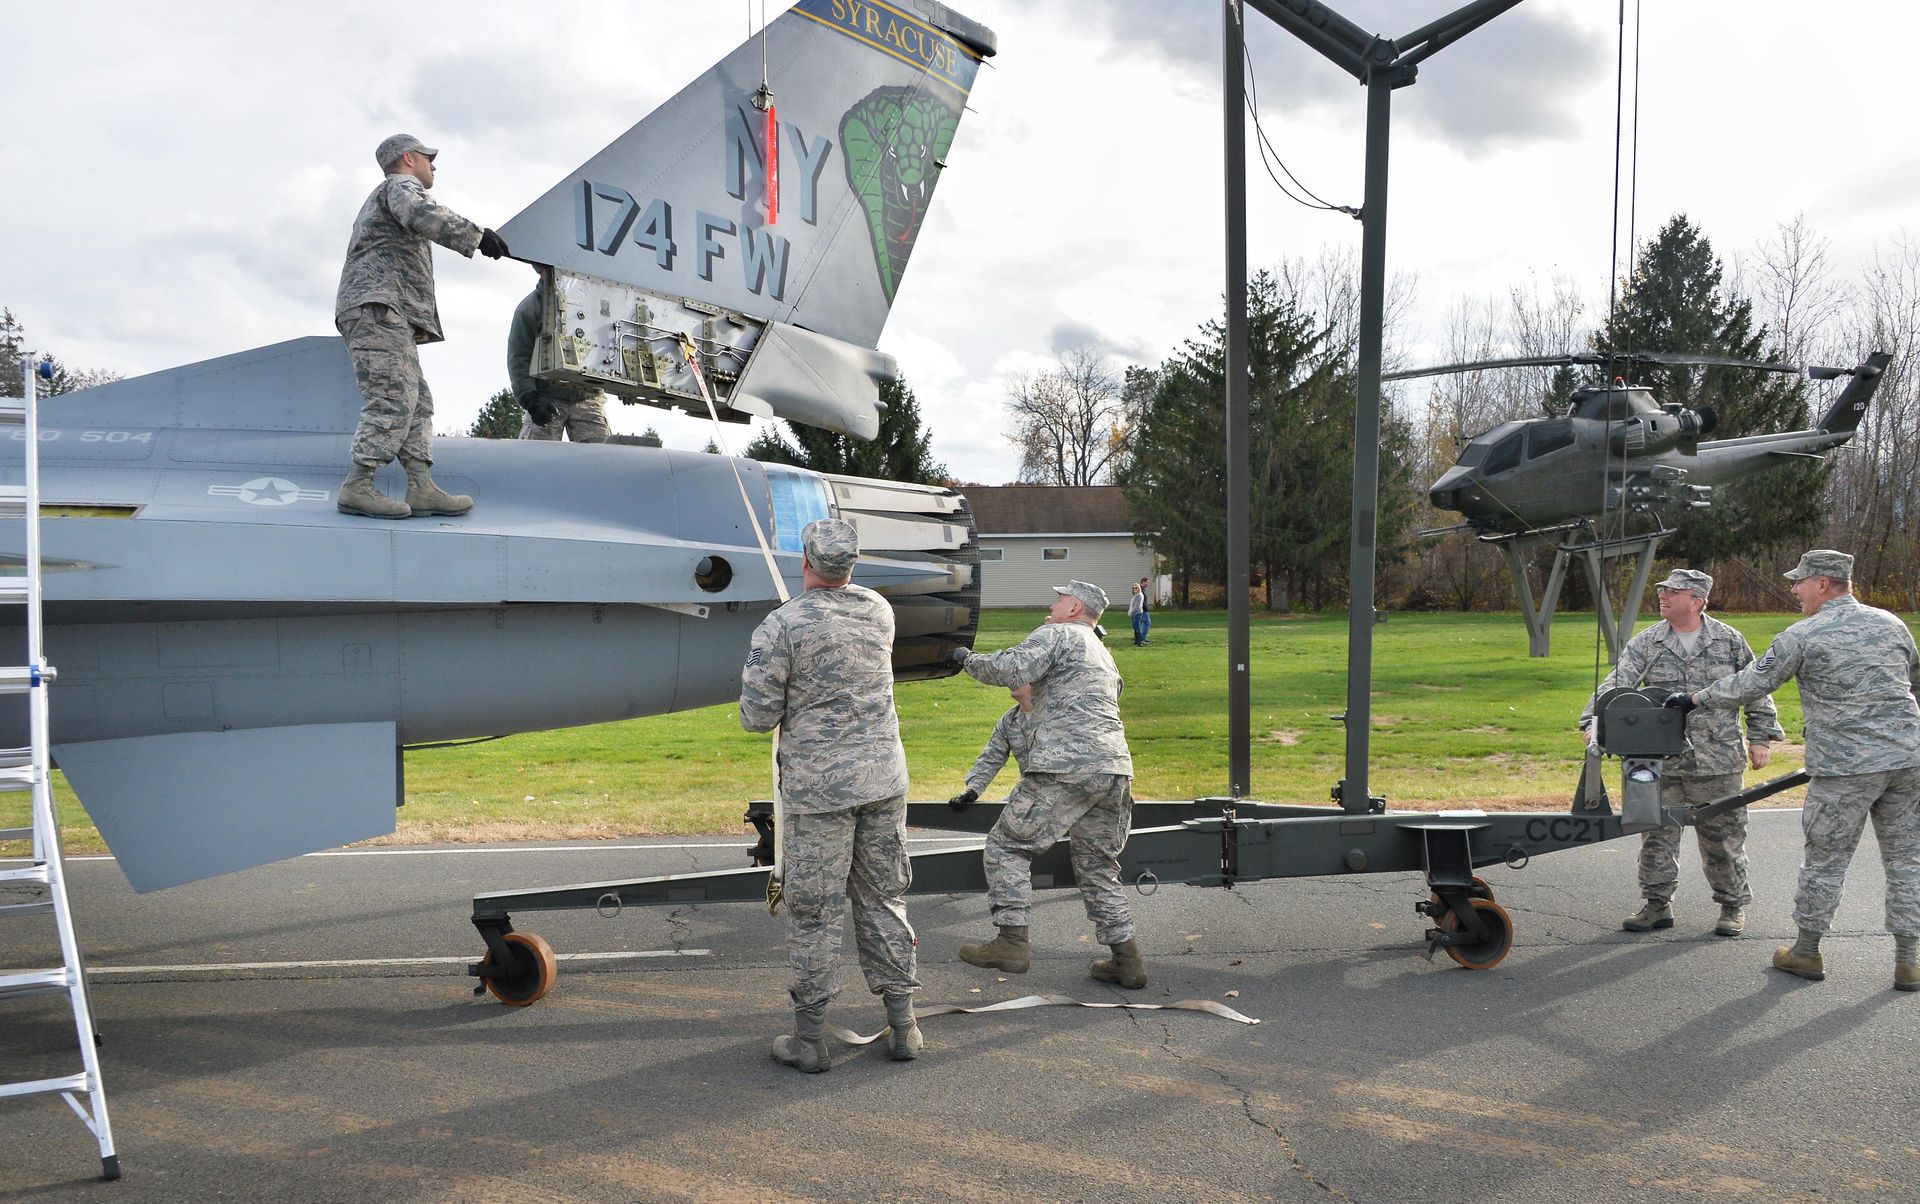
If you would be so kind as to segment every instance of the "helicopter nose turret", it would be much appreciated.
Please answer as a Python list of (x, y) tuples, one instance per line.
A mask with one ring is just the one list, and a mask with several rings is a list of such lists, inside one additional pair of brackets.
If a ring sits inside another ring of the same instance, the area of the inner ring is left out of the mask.
[(1428, 497), (1431, 505), (1438, 509), (1457, 511), (1461, 509), (1466, 486), (1470, 483), (1471, 475), (1469, 470), (1460, 466), (1454, 466), (1446, 471), (1430, 488)]

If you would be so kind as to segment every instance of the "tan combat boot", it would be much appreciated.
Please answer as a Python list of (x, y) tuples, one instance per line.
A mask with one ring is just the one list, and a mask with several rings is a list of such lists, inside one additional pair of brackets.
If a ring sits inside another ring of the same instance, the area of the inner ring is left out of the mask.
[(1147, 978), (1144, 960), (1135, 940), (1131, 938), (1124, 942), (1109, 946), (1113, 955), (1111, 959), (1100, 959), (1093, 962), (1090, 968), (1091, 977), (1099, 981), (1111, 983), (1130, 989), (1140, 989), (1146, 985)]
[(373, 483), (374, 467), (357, 462), (352, 464), (349, 474), (338, 490), (336, 507), (342, 512), (369, 517), (389, 519), (405, 519), (414, 512), (407, 503), (388, 498), (377, 490)]
[(1648, 898), (1640, 910), (1622, 921), (1623, 930), (1634, 932), (1646, 932), (1654, 930), (1668, 929), (1674, 927), (1674, 919), (1669, 904), (1663, 900)]
[(1894, 988), (1903, 991), (1920, 991), (1920, 962), (1910, 962), (1896, 961), (1894, 973)]
[(989, 943), (963, 945), (958, 953), (963, 961), (979, 967), (995, 969), (1014, 974), (1023, 974), (1028, 971), (1030, 960), (1029, 928), (1025, 926), (998, 928), (996, 937)]
[(1823, 959), (1819, 953), (1803, 954), (1790, 947), (1776, 948), (1771, 963), (1778, 970), (1815, 982), (1824, 981), (1825, 976)]
[(772, 1056), (778, 1062), (806, 1073), (822, 1073), (831, 1069), (831, 1055), (824, 1027), (824, 1003), (816, 1010), (795, 1010), (795, 1034), (778, 1036), (773, 1043)]
[(414, 516), (440, 515), (453, 516), (466, 513), (472, 509), (474, 502), (471, 496), (445, 493), (430, 477), (430, 463), (410, 460), (403, 462), (409, 479), (406, 503)]
[(1737, 905), (1722, 905), (1720, 916), (1713, 930), (1716, 935), (1726, 937), (1739, 937), (1744, 931), (1746, 917), (1744, 909)]
[(925, 1047), (926, 1043), (913, 1014), (912, 998), (910, 994), (885, 996), (889, 1026), (887, 1047), (890, 1058), (896, 1061), (907, 1061), (916, 1059)]

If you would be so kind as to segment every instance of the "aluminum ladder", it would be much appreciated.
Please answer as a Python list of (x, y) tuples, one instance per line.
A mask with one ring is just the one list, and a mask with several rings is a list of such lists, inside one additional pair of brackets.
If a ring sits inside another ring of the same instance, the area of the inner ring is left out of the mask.
[[(45, 899), (0, 905), (0, 919), (51, 912), (57, 929), (63, 964), (55, 969), (0, 973), (0, 1003), (26, 996), (65, 993), (70, 1004), (83, 1069), (56, 1078), (0, 1083), (0, 1098), (59, 1093), (98, 1140), (104, 1180), (119, 1179), (120, 1170), (111, 1132), (87, 982), (72, 920), (50, 778), (48, 688), (56, 675), (44, 657), (39, 517), (40, 513), (36, 369), (31, 357), (23, 357), (21, 397), (0, 397), (0, 423), (23, 425), (23, 485), (0, 487), (0, 517), (20, 519), (25, 527), (25, 561), (21, 574), (0, 576), (0, 605), (24, 606), (26, 664), (0, 668), (0, 692), (28, 696), (28, 747), (0, 750), (0, 791), (31, 791), (31, 827), (0, 830), (0, 839), (32, 839), (31, 864), (18, 868), (0, 865), (0, 883), (26, 882), (45, 885)], [(52, 361), (42, 361), (37, 370), (40, 376), (52, 376)]]

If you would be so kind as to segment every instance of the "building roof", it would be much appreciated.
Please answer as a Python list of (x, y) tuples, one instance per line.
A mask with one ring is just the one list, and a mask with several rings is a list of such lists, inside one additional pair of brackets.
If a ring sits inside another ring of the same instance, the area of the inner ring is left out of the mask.
[(1132, 532), (1124, 490), (1117, 486), (1067, 486), (1012, 485), (997, 487), (968, 487), (963, 491), (974, 511), (979, 532), (983, 536), (1034, 534), (1082, 534)]

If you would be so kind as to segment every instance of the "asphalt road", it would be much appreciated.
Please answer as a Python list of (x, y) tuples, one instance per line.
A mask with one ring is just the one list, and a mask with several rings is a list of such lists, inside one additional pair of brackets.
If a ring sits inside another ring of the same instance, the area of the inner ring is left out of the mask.
[[(1920, 1178), (1920, 995), (1891, 991), (1891, 941), (1881, 929), (1882, 878), (1871, 836), (1857, 858), (1827, 955), (1829, 981), (1811, 985), (1765, 968), (1770, 949), (1788, 939), (1799, 812), (1756, 812), (1750, 841), (1758, 901), (1745, 939), (1719, 940), (1698, 870), (1685, 867), (1676, 928), (1644, 937), (1618, 930), (1633, 897), (1634, 838), (1486, 872), (1518, 930), (1514, 953), (1488, 973), (1423, 960), (1413, 874), (1246, 884), (1232, 891), (1167, 888), (1135, 902), (1153, 980), (1142, 993), (1089, 981), (1090, 937), (1076, 895), (1051, 892), (1035, 915), (1036, 962), (1027, 976), (1000, 976), (958, 963), (954, 948), (988, 932), (977, 896), (914, 897), (925, 1002), (975, 1004), (1046, 991), (1104, 1003), (1216, 999), (1263, 1021), (1253, 1028), (1205, 1014), (1060, 1008), (929, 1018), (923, 1059), (895, 1065), (876, 1049), (845, 1055), (829, 1075), (803, 1076), (771, 1062), (767, 1047), (787, 1023), (780, 925), (753, 904), (709, 904), (620, 914), (528, 915), (518, 922), (565, 954), (645, 954), (564, 962), (552, 994), (524, 1010), (473, 997), (462, 964), (481, 948), (466, 917), (473, 892), (740, 864), (745, 842), (722, 840), (319, 855), (141, 898), (105, 859), (71, 863), (78, 924), (91, 962), (111, 1114), (126, 1177), (103, 1185), (90, 1136), (56, 1098), (0, 1101), (0, 1197), (41, 1200), (1131, 1200), (1574, 1201), (1914, 1198)], [(7, 1080), (77, 1069), (71, 1024), (57, 999), (4, 1004), (0, 1048)], [(0, 923), (0, 969), (46, 964), (52, 924), (42, 916)], [(830, 1019), (865, 1032), (884, 1024), (883, 1010), (852, 973)]]

